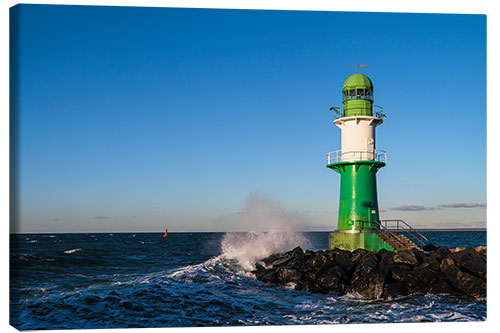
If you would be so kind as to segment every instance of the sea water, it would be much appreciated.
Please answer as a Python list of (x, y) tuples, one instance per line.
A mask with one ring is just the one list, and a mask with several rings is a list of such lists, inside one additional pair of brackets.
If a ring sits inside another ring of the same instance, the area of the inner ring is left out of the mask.
[[(356, 323), (447, 321), (478, 321), (486, 319), (486, 300), (474, 300), (446, 295), (429, 295), (402, 297), (397, 299), (368, 301), (352, 295), (320, 294), (294, 290), (290, 287), (267, 284), (256, 280), (250, 272), (256, 260), (272, 253), (286, 251), (298, 246), (315, 250), (328, 248), (328, 232), (284, 232), (271, 230), (267, 232), (239, 233), (170, 233), (163, 239), (163, 233), (95, 233), (73, 234), (12, 234), (10, 240), (10, 323), (19, 330), (149, 327), (328, 324)], [(436, 246), (461, 246), (474, 247), (486, 244), (486, 232), (430, 232), (422, 233)]]

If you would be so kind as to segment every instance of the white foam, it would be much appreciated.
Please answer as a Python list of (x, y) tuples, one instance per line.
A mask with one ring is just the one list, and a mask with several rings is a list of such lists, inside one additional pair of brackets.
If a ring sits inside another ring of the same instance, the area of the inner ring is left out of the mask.
[(72, 249), (64, 251), (64, 253), (69, 254), (82, 250), (79, 248), (75, 248), (77, 249)]
[(240, 266), (246, 270), (251, 270), (255, 269), (255, 262), (268, 256), (274, 253), (285, 252), (299, 246), (304, 249), (310, 247), (310, 242), (302, 233), (295, 231), (290, 218), (280, 209), (264, 202), (261, 198), (252, 195), (246, 209), (235, 229), (244, 230), (254, 229), (256, 231), (240, 232), (230, 232), (224, 235), (221, 246), (224, 258), (237, 260)]

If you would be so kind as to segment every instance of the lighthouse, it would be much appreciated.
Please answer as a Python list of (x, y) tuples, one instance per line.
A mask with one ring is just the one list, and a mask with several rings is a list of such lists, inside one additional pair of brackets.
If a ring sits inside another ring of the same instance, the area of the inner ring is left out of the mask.
[(376, 252), (383, 248), (390, 250), (395, 249), (380, 236), (381, 227), (378, 204), (376, 175), (379, 170), (386, 165), (386, 151), (376, 149), (376, 128), (382, 124), (385, 117), (383, 108), (374, 105), (374, 86), (369, 77), (361, 73), (351, 74), (345, 81), (342, 89), (343, 107), (331, 107), (334, 112), (334, 124), (341, 130), (341, 149), (327, 154), (327, 167), (339, 173), (341, 178), (337, 230), (330, 234), (330, 249), (337, 248), (351, 251), (360, 248)]

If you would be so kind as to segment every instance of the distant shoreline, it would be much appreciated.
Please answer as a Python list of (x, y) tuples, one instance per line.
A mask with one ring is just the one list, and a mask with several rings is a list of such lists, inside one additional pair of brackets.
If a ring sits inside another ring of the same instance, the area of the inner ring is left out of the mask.
[[(20, 234), (18, 235), (27, 234), (32, 234), (30, 235), (39, 234), (123, 234), (128, 233), (133, 234), (150, 233), (154, 233), (163, 234), (165, 231), (125, 231), (121, 232), (113, 231), (100, 231), (98, 232), (10, 232), (11, 235)], [(413, 231), (424, 232), (445, 232), (468, 231), (479, 231), (486, 232), (488, 228), (414, 228)], [(244, 232), (252, 232), (250, 231), (169, 231), (169, 233), (220, 233), (237, 232), (235, 233)], [(324, 231), (299, 231), (304, 233), (313, 232), (333, 232), (336, 230), (328, 230)], [(401, 231), (402, 232), (407, 232), (407, 230), (388, 229), (388, 231), (395, 232)]]

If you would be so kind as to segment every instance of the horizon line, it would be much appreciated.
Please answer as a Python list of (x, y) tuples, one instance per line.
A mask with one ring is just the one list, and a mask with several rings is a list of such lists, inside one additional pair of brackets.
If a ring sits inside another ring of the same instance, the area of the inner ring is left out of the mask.
[[(156, 233), (160, 234), (165, 232), (163, 231), (99, 231), (95, 232), (89, 231), (85, 232), (80, 232), (8, 232), (12, 235), (17, 234), (115, 234), (134, 233), (132, 234), (141, 233)], [(487, 231), (487, 227), (472, 227), (470, 228), (413, 228), (413, 230), (427, 232), (459, 231)], [(243, 233), (254, 232), (256, 231), (169, 231), (169, 233)], [(334, 230), (319, 230), (309, 231), (297, 231), (300, 232), (334, 232)], [(396, 229), (389, 229), (390, 232), (399, 231)], [(258, 231), (261, 232), (270, 232), (268, 231)], [(402, 232), (406, 232), (403, 229)]]

